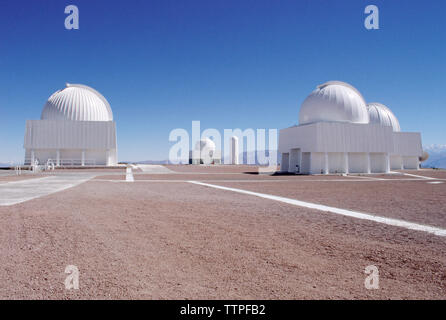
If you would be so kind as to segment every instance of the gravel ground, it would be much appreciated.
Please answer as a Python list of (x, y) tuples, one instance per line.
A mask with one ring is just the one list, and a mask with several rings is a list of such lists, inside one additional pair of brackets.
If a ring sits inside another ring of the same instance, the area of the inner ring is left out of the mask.
[[(0, 282), (0, 299), (309, 299), (446, 299), (446, 239), (428, 234), (311, 210), (256, 197), (179, 182), (143, 182), (129, 183), (92, 180), (73, 188), (11, 207), (0, 207)], [(438, 225), (444, 225), (445, 185), (428, 185), (425, 181), (328, 182), (300, 181), (310, 177), (295, 177), (293, 182), (221, 182), (217, 184), (289, 196), (301, 200), (319, 200), (345, 208), (358, 206), (364, 210), (374, 208), (412, 219), (418, 215)], [(364, 268), (369, 265), (378, 266), (380, 273), (380, 290), (366, 290), (364, 286)], [(64, 290), (65, 270), (66, 265), (76, 265), (80, 271), (80, 290)], [(201, 180), (204, 175), (196, 175), (194, 180)], [(243, 175), (253, 180), (256, 175)], [(183, 175), (172, 175), (174, 180)]]

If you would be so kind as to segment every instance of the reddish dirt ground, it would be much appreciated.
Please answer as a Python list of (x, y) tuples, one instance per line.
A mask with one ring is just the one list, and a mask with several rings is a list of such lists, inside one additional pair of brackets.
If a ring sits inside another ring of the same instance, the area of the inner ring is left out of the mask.
[[(0, 282), (0, 298), (5, 299), (323, 299), (446, 299), (446, 238), (371, 222), (344, 217), (241, 194), (180, 182), (139, 182), (131, 183), (92, 180), (71, 189), (9, 207), (0, 207)], [(401, 215), (411, 221), (428, 221), (444, 227), (445, 185), (430, 185), (423, 181), (323, 182), (314, 180), (326, 177), (282, 176), (293, 181), (265, 182), (221, 182), (217, 184), (287, 196), (301, 200), (316, 201), (344, 208), (380, 211), (384, 214)], [(364, 286), (364, 268), (369, 265), (376, 265), (380, 272), (380, 290), (367, 290)], [(66, 265), (76, 265), (80, 271), (80, 289), (67, 291), (64, 286)], [(184, 179), (184, 175), (160, 175), (149, 175), (155, 178)], [(258, 179), (257, 175), (235, 174), (236, 179)], [(195, 175), (194, 180), (224, 176), (232, 175)]]

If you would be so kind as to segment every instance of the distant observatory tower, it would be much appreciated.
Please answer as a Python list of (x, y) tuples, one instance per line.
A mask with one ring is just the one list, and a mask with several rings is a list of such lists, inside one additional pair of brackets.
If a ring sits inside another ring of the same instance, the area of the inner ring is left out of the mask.
[(239, 163), (239, 148), (238, 137), (234, 136), (232, 136), (231, 139), (231, 164), (234, 165), (238, 165)]

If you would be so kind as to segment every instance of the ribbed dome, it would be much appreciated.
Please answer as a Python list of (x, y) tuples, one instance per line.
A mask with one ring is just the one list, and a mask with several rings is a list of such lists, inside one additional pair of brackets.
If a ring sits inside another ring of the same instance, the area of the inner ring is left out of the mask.
[(41, 116), (41, 120), (61, 120), (84, 121), (113, 121), (113, 115), (109, 104), (105, 98), (97, 91), (87, 86), (76, 84), (66, 84), (66, 88), (63, 89), (56, 92), (49, 98), (44, 107)]
[(305, 100), (302, 105), (299, 114), (299, 121), (300, 125), (318, 122), (333, 122), (370, 123), (365, 101), (360, 92), (352, 86), (346, 83), (338, 81), (331, 81), (317, 87)]
[(396, 117), (389, 108), (384, 105), (380, 103), (373, 102), (368, 104), (367, 107), (371, 124), (380, 124), (384, 126), (392, 126), (393, 131), (397, 132), (401, 131), (398, 119)]

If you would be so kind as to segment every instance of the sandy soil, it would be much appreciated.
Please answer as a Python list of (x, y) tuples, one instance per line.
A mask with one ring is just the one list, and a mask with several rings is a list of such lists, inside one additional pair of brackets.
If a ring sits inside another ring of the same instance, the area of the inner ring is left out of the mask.
[[(67, 299), (111, 298), (162, 299), (245, 299), (346, 298), (385, 299), (389, 298), (446, 299), (446, 239), (427, 234), (329, 214), (245, 195), (184, 183), (116, 183), (93, 180), (68, 190), (10, 207), (0, 207), (0, 282), (0, 298)], [(363, 183), (309, 182), (301, 184), (297, 181), (264, 185), (269, 193), (311, 197), (328, 201), (330, 197), (320, 196), (329, 191), (334, 202), (352, 207), (355, 199), (361, 201), (361, 207), (373, 206), (366, 199), (372, 199), (374, 208), (389, 208), (393, 211), (407, 212), (404, 203), (411, 197), (426, 198), (424, 215), (440, 214), (444, 203), (444, 187), (428, 185), (424, 182), (369, 182)], [(364, 289), (364, 267), (374, 264), (380, 270), (380, 290)], [(77, 265), (80, 271), (80, 290), (67, 291), (64, 287), (66, 265)], [(257, 189), (264, 184), (247, 182), (242, 185), (244, 189)], [(382, 198), (387, 189), (391, 195)]]

